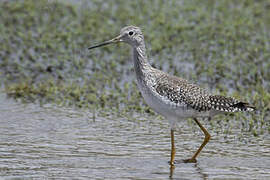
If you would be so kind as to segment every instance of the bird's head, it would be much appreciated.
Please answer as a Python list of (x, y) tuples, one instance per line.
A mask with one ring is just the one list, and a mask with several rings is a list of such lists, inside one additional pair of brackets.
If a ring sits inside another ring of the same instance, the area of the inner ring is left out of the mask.
[(103, 46), (114, 43), (123, 42), (127, 43), (134, 47), (136, 47), (143, 43), (144, 39), (143, 35), (139, 27), (133, 26), (127, 26), (123, 28), (122, 28), (120, 32), (120, 35), (112, 39), (96, 45), (90, 47), (87, 49), (91, 49)]

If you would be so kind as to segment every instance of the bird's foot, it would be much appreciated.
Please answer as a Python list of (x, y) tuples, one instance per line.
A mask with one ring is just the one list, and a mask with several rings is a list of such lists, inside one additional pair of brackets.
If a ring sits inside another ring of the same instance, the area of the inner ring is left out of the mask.
[(198, 160), (194, 159), (190, 158), (192, 159), (186, 159), (182, 161), (185, 163), (196, 163), (197, 161)]
[(197, 160), (195, 159), (185, 159), (183, 160), (178, 160), (172, 161), (174, 162), (168, 161), (168, 163), (172, 166), (176, 165), (174, 164), (187, 163), (197, 163)]

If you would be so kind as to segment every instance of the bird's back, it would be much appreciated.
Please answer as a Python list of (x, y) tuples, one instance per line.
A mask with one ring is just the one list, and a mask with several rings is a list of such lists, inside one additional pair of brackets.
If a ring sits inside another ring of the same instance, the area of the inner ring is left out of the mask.
[(253, 111), (255, 108), (247, 103), (242, 102), (230, 97), (226, 97), (218, 95), (212, 95), (208, 93), (197, 85), (191, 83), (184, 79), (174, 76), (172, 76), (159, 70), (153, 68), (150, 78), (151, 78), (150, 82), (147, 86), (151, 89), (150, 92), (142, 92), (143, 95), (146, 101), (154, 110), (163, 115), (166, 116), (172, 115), (180, 117), (190, 117), (211, 116), (219, 113), (226, 112), (249, 111)]

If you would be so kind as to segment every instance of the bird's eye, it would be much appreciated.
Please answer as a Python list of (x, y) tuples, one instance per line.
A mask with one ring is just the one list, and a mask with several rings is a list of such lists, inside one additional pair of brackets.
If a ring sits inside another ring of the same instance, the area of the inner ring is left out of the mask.
[(130, 31), (129, 34), (131, 37), (133, 35), (133, 31)]

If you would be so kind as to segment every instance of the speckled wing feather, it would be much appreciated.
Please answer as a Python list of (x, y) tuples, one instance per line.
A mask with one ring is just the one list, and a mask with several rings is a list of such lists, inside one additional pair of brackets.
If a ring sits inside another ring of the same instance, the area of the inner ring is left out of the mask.
[(208, 94), (205, 90), (194, 84), (190, 83), (186, 80), (178, 77), (169, 75), (164, 73), (158, 78), (156, 80), (154, 87), (157, 93), (162, 96), (168, 98), (169, 100), (177, 105), (186, 105), (200, 112), (203, 111), (208, 111), (213, 110), (225, 112), (250, 111), (253, 111), (255, 108), (247, 103), (241, 102), (233, 98), (216, 95), (212, 95)]
[(220, 111), (230, 112), (247, 111), (254, 111), (255, 109), (255, 107), (247, 103), (239, 101), (231, 97), (226, 97), (218, 95), (213, 95), (209, 96), (209, 103), (211, 103), (213, 109)]

